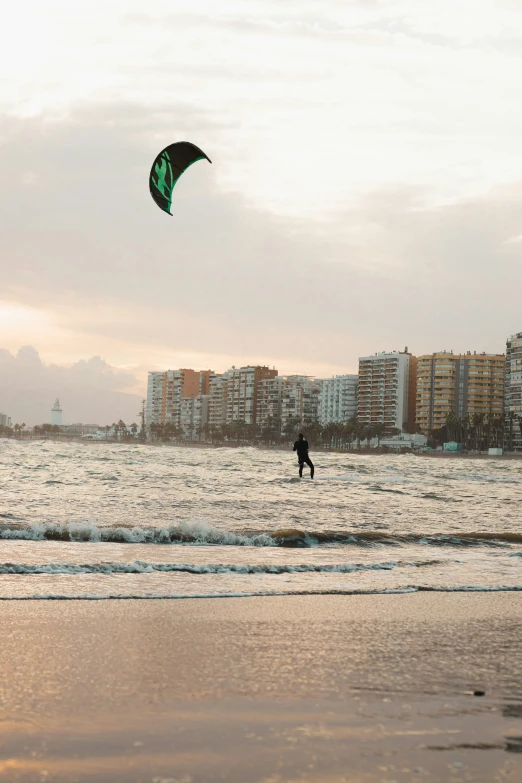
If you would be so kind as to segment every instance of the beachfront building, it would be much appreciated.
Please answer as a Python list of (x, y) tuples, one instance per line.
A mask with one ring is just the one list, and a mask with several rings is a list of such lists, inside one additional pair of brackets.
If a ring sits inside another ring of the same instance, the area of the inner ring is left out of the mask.
[(344, 424), (357, 415), (357, 397), (358, 375), (339, 375), (334, 377), (320, 380), (321, 387), (319, 398), (319, 420), (322, 426), (332, 423)]
[(522, 451), (522, 331), (508, 338), (506, 346), (505, 381), (505, 425), (504, 429), (505, 437), (504, 444), (506, 449), (512, 451)]
[(208, 423), (210, 427), (218, 427), (226, 424), (227, 408), (228, 380), (229, 375), (228, 371), (221, 375), (217, 375), (210, 381), (209, 394)]
[(295, 375), (286, 377), (282, 387), (281, 404), (281, 425), (283, 433), (293, 422), (297, 422), (301, 425), (318, 421), (319, 413), (319, 402), (321, 387), (321, 382), (312, 377)]
[(181, 424), (181, 409), (183, 399), (193, 398), (199, 395), (208, 395), (211, 380), (216, 376), (212, 370), (198, 371), (190, 369), (179, 369), (157, 372), (149, 372), (148, 379), (146, 410), (146, 421), (149, 428), (152, 424), (163, 425), (170, 424), (179, 428)]
[(450, 412), (458, 419), (477, 414), (485, 415), (489, 420), (503, 416), (505, 372), (505, 357), (501, 354), (472, 353), (458, 354), (445, 351), (418, 357), (416, 419), (417, 426), (423, 434), (428, 434), (430, 429), (443, 427)]
[(321, 391), (321, 382), (310, 376), (291, 375), (293, 376), (280, 376), (265, 379), (260, 382), (257, 401), (256, 423), (261, 427), (265, 427), (272, 423), (276, 422), (282, 434), (289, 428), (318, 420), (320, 389)]
[(259, 365), (237, 368), (233, 368), (227, 372), (226, 393), (226, 400), (225, 404), (227, 424), (237, 421), (243, 421), (247, 424), (257, 424), (257, 405), (260, 383), (265, 380), (277, 377), (277, 369)]
[(62, 426), (62, 411), (59, 399), (57, 398), (51, 410), (51, 424), (53, 425)]
[(413, 432), (415, 424), (415, 399), (417, 360), (406, 348), (404, 352), (384, 352), (359, 358), (359, 374), (357, 400), (357, 415), (359, 423), (370, 426), (385, 425), (385, 434), (391, 434), (394, 429), (402, 431), (404, 427), (409, 432)]
[(281, 406), (282, 386), (286, 376), (277, 376), (275, 377), (262, 380), (259, 384), (257, 402), (256, 421), (260, 428), (264, 428), (272, 424), (276, 424), (280, 429), (281, 423)]
[(182, 398), (181, 402), (180, 421), (180, 425), (184, 438), (188, 440), (196, 441), (205, 440), (207, 433), (207, 429), (209, 421), (208, 415), (209, 411), (209, 394), (199, 394), (193, 397)]
[(11, 417), (7, 416), (6, 414), (0, 413), (0, 426), (7, 427), (11, 427)]

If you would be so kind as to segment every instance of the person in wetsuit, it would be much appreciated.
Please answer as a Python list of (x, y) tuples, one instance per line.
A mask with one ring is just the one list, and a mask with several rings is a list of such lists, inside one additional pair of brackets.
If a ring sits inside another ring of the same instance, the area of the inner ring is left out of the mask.
[(310, 468), (310, 476), (312, 480), (314, 476), (314, 466), (308, 454), (309, 446), (308, 441), (304, 439), (304, 435), (300, 433), (297, 440), (294, 444), (293, 451), (297, 451), (299, 466), (299, 477), (302, 478), (303, 468), (305, 462)]

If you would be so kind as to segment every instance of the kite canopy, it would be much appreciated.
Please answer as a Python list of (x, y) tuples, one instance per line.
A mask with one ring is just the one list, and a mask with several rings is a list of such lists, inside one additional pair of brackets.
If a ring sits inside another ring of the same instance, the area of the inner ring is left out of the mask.
[(171, 215), (172, 192), (177, 181), (187, 168), (197, 161), (205, 159), (211, 162), (204, 152), (195, 145), (189, 142), (178, 142), (170, 145), (159, 153), (152, 166), (149, 179), (149, 186), (151, 195), (155, 202), (162, 210)]

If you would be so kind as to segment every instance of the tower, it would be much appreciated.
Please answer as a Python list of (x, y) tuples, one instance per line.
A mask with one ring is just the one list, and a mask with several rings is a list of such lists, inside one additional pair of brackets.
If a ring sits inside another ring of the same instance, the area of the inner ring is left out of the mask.
[(57, 398), (51, 411), (51, 424), (61, 426), (62, 422), (62, 410), (60, 406), (60, 402), (58, 398)]

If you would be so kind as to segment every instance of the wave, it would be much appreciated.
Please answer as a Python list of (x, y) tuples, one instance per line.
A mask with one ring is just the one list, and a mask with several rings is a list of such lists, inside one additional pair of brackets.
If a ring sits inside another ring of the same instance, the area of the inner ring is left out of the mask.
[[(0, 575), (44, 575), (111, 574), (141, 574), (182, 572), (201, 575), (210, 574), (266, 574), (321, 573), (351, 573), (359, 571), (390, 570), (400, 565), (399, 561), (369, 564), (354, 564), (350, 563), (321, 565), (307, 564), (286, 565), (274, 564), (251, 565), (247, 564), (197, 564), (175, 563), (151, 563), (140, 561), (135, 561), (130, 563), (108, 562), (89, 564), (61, 563), (30, 564), (16, 563), (0, 563)], [(427, 565), (431, 563), (413, 563), (408, 565)]]
[(244, 534), (236, 533), (201, 522), (183, 522), (177, 525), (152, 528), (130, 527), (99, 527), (90, 523), (51, 524), (42, 523), (30, 525), (26, 527), (10, 527), (0, 528), (0, 538), (12, 540), (46, 540), (76, 542), (99, 542), (145, 544), (159, 544), (182, 543), (243, 546), (274, 546), (278, 545), (270, 533)]
[(91, 523), (72, 523), (68, 524), (40, 523), (23, 527), (11, 525), (0, 527), (0, 539), (37, 541), (92, 542), (143, 544), (176, 544), (272, 547), (315, 547), (323, 545), (340, 545), (366, 547), (377, 547), (388, 546), (399, 547), (414, 544), (430, 546), (469, 547), (508, 547), (513, 544), (522, 544), (522, 533), (504, 531), (449, 533), (404, 533), (390, 534), (379, 531), (307, 531), (294, 528), (274, 530), (247, 530), (235, 532), (213, 526), (207, 523), (187, 521), (168, 526), (147, 528), (135, 527), (109, 527), (97, 526)]
[(377, 589), (338, 589), (320, 590), (241, 592), (213, 593), (161, 594), (109, 594), (105, 595), (87, 594), (76, 595), (54, 594), (37, 594), (30, 596), (0, 596), (0, 601), (61, 600), (67, 601), (100, 600), (172, 600), (195, 599), (240, 598), (265, 597), (281, 597), (327, 595), (361, 596), (378, 595), (400, 595), (424, 592), (443, 593), (485, 593), (508, 592), (522, 592), (522, 585), (472, 586), (443, 587), (409, 586), (399, 588)]

